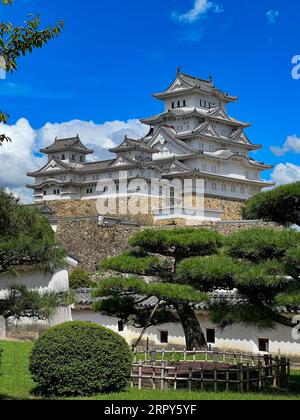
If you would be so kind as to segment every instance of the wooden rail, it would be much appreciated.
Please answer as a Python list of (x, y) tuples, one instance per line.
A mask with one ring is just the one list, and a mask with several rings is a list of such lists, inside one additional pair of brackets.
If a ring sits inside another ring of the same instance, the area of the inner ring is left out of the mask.
[(195, 390), (232, 391), (247, 392), (269, 388), (288, 389), (290, 382), (290, 362), (287, 358), (268, 355), (259, 355), (233, 352), (186, 350), (181, 352), (160, 350), (152, 350), (140, 352), (135, 349), (132, 376), (132, 387), (162, 389), (182, 389)]

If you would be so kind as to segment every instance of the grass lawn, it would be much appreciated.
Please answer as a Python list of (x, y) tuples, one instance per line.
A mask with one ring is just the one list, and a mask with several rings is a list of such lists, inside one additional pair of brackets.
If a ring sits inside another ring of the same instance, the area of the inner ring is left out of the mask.
[[(270, 400), (300, 400), (300, 372), (293, 372), (292, 386), (289, 394), (263, 393), (252, 394), (222, 393), (196, 392), (191, 393), (176, 391), (159, 391), (149, 390), (139, 391), (135, 389), (120, 394), (100, 395), (91, 399), (96, 400), (193, 400)], [(10, 342), (0, 342), (0, 347), (4, 350), (2, 362), (2, 374), (0, 377), (0, 399), (36, 399), (32, 394), (34, 386), (28, 371), (28, 358), (32, 347), (32, 343)]]

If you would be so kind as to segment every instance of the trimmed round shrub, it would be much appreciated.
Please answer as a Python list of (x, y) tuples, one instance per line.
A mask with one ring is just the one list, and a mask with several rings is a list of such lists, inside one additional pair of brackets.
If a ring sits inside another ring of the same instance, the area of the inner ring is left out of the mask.
[(89, 273), (84, 270), (80, 268), (76, 268), (70, 275), (69, 280), (70, 284), (70, 288), (73, 290), (88, 288), (95, 288), (96, 284), (90, 279), (89, 274)]
[(39, 391), (46, 395), (67, 396), (90, 396), (102, 393), (117, 392), (123, 391), (129, 384), (132, 366), (132, 355), (128, 345), (121, 336), (105, 328), (90, 322), (69, 322), (52, 328), (40, 337), (35, 344), (30, 359), (30, 372), (34, 381), (39, 387)]

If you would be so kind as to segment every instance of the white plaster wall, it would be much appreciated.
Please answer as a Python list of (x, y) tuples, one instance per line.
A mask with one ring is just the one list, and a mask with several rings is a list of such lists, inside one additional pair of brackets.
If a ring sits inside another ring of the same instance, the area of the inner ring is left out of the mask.
[(0, 316), (0, 339), (5, 339), (6, 337), (6, 323), (4, 318)]
[(7, 294), (7, 290), (11, 285), (18, 284), (27, 286), (30, 289), (36, 290), (42, 293), (51, 292), (58, 293), (65, 292), (69, 290), (69, 279), (68, 270), (66, 269), (56, 271), (54, 274), (50, 273), (45, 273), (41, 270), (35, 270), (28, 268), (27, 271), (20, 272), (18, 276), (8, 275), (0, 275), (0, 298), (4, 298)]
[[(279, 352), (283, 355), (300, 357), (300, 340), (295, 341), (292, 337), (292, 329), (278, 325), (275, 330), (259, 330), (255, 328), (246, 327), (242, 325), (236, 325), (223, 331), (218, 330), (216, 326), (212, 323), (207, 315), (199, 314), (198, 318), (205, 334), (208, 329), (216, 329), (216, 343), (211, 347), (226, 350), (234, 350), (238, 352), (242, 352), (259, 353), (258, 339), (270, 339), (270, 352), (277, 355)], [(165, 324), (165, 325), (149, 328), (144, 337), (144, 341), (148, 338), (150, 342), (158, 346), (166, 347), (166, 345), (160, 343), (160, 331), (169, 331), (169, 346), (180, 346), (185, 347), (185, 340), (183, 328), (180, 324)], [(118, 318), (108, 317), (99, 313), (95, 313), (89, 310), (72, 310), (72, 319), (77, 320), (94, 322), (110, 329), (115, 332), (118, 332)], [(120, 335), (124, 337), (131, 346), (139, 336), (140, 330), (125, 326), (124, 331)]]
[(281, 353), (283, 355), (295, 356), (300, 357), (300, 340), (294, 340), (292, 336), (292, 329), (278, 324), (274, 330), (260, 330), (256, 328), (247, 327), (243, 325), (235, 325), (222, 331), (218, 330), (216, 326), (211, 322), (208, 316), (204, 315), (199, 315), (198, 317), (203, 328), (205, 329), (216, 329), (216, 342), (214, 346), (211, 346), (221, 349), (227, 349), (239, 351), (259, 353), (258, 343), (259, 339), (266, 339), (270, 340), (270, 353), (275, 354)]
[[(160, 340), (160, 331), (169, 331), (169, 345), (180, 346), (185, 346), (185, 342), (184, 333), (181, 324), (172, 324), (168, 323), (158, 327), (153, 327), (147, 330), (147, 334), (144, 336), (144, 340), (148, 338), (150, 342), (154, 343), (157, 345), (161, 345)], [(99, 313), (95, 313), (89, 310), (72, 310), (72, 319), (75, 321), (88, 321), (96, 323), (110, 329), (111, 330), (118, 333), (118, 318), (109, 317)], [(130, 345), (134, 344), (134, 343), (138, 338), (141, 332), (141, 330), (130, 327), (124, 326), (124, 331), (119, 333), (128, 343)]]

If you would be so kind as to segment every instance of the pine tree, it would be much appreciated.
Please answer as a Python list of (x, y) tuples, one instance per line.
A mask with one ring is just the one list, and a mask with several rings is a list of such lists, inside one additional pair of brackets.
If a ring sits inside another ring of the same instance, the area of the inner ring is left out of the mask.
[(239, 231), (226, 238), (216, 232), (195, 228), (161, 230), (147, 229), (136, 234), (130, 241), (132, 251), (117, 257), (106, 260), (100, 266), (105, 269), (115, 270), (121, 274), (103, 280), (94, 296), (103, 298), (96, 302), (94, 309), (119, 318), (125, 323), (144, 329), (176, 320), (182, 324), (188, 349), (200, 349), (206, 346), (205, 334), (197, 316), (197, 308), (204, 306), (213, 320), (221, 329), (237, 323), (262, 328), (273, 328), (276, 322), (293, 328), (292, 317), (282, 313), (279, 308), (285, 306), (289, 314), (297, 313), (300, 303), (300, 233), (293, 230), (253, 229)]

